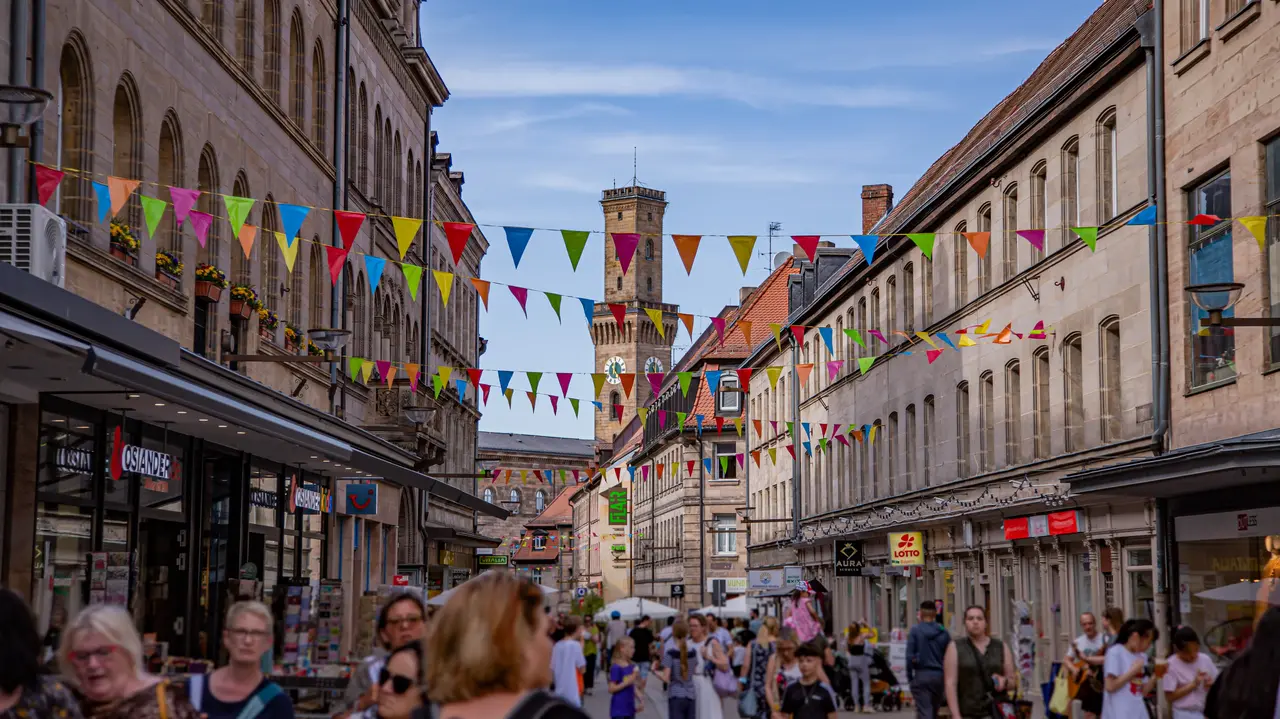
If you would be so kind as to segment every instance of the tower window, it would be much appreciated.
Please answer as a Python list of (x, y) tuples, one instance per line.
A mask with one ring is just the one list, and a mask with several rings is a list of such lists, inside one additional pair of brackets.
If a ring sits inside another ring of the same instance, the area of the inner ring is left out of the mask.
[(646, 239), (644, 258), (647, 260), (654, 260), (654, 244), (652, 239)]
[(652, 222), (653, 218), (653, 213), (648, 211), (647, 216), (647, 220)]
[(647, 278), (646, 282), (647, 288), (648, 291), (652, 292), (653, 288), (653, 282), (652, 278)]
[(623, 214), (620, 210), (618, 213), (617, 211), (617, 220), (619, 220), (619, 221), (623, 219)]
[(619, 276), (616, 279), (616, 289), (619, 291), (623, 290), (622, 289), (622, 278), (623, 277)]

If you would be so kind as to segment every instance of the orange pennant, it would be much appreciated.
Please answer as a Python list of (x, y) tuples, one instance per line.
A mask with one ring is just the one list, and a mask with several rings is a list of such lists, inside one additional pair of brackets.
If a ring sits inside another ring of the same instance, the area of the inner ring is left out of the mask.
[(737, 323), (744, 338), (745, 342), (748, 347), (752, 347), (751, 329), (752, 331), (752, 322), (743, 320), (741, 320)]
[(476, 278), (471, 278), (471, 281), (477, 292), (480, 296), (484, 305), (485, 310), (488, 311), (488, 302), (490, 286), (490, 282)]
[(691, 341), (693, 338), (693, 332), (694, 314), (678, 313), (679, 318), (686, 328), (690, 336)]
[(988, 230), (988, 232), (964, 232), (960, 233), (966, 238), (973, 249), (981, 258), (985, 258), (989, 245), (991, 234)]
[(251, 252), (255, 241), (258, 228), (247, 224), (242, 225), (238, 234), (239, 242), (243, 250), (246, 260), (251, 259)]
[(687, 274), (691, 274), (692, 268), (700, 242), (702, 236), (696, 235), (672, 235), (672, 239), (676, 246), (679, 254), (686, 269)]
[(620, 380), (627, 398), (630, 398), (634, 385), (636, 373), (619, 373)]
[(119, 213), (126, 203), (129, 197), (137, 188), (140, 184), (140, 180), (133, 180), (112, 176), (108, 176), (108, 182), (109, 194), (111, 205), (111, 212), (113, 217)]
[(803, 384), (806, 383), (814, 366), (811, 362), (806, 364), (798, 364), (795, 366), (799, 381)]
[(1011, 324), (1010, 324), (1000, 331), (997, 337), (993, 341), (994, 344), (1010, 344), (1012, 341), (1012, 335)]

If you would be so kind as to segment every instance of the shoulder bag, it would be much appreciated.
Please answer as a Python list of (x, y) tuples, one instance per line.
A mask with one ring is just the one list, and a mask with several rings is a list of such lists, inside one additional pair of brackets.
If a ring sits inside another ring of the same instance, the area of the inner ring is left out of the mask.
[[(974, 658), (982, 678), (984, 687), (991, 704), (990, 711), (992, 719), (1017, 719), (1017, 713), (1014, 703), (996, 692), (992, 678), (987, 672), (981, 656), (972, 642), (966, 638), (962, 640), (968, 647)], [(1003, 656), (1003, 646), (1001, 645), (1000, 650)], [(991, 642), (999, 642), (992, 637)]]

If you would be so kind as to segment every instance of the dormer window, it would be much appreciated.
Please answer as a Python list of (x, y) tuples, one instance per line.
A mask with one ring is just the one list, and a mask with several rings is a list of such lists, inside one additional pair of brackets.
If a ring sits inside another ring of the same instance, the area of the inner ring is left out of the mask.
[(534, 551), (542, 551), (546, 549), (546, 535), (539, 535), (541, 534), (532, 536), (532, 547)]
[(735, 416), (741, 413), (742, 397), (739, 381), (736, 375), (726, 375), (721, 378), (717, 392), (716, 406), (717, 414), (723, 416)]

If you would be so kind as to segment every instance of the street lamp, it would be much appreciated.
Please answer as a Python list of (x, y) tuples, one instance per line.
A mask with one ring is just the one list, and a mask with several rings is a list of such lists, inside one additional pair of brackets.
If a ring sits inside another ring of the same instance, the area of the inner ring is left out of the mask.
[(346, 345), (347, 341), (351, 335), (350, 331), (332, 328), (314, 328), (308, 330), (307, 334), (313, 343), (320, 349), (327, 352), (336, 352)]
[(415, 424), (425, 424), (430, 421), (436, 411), (436, 407), (424, 406), (407, 406), (402, 409), (406, 417), (411, 422)]
[(1185, 290), (1196, 307), (1206, 312), (1208, 316), (1201, 319), (1200, 325), (1204, 328), (1219, 327), (1280, 327), (1280, 317), (1223, 317), (1223, 313), (1231, 309), (1238, 301), (1245, 285), (1241, 283), (1212, 283), (1187, 286)]
[(50, 92), (38, 88), (8, 85), (0, 85), (0, 147), (9, 148), (28, 147), (29, 137), (23, 133), (22, 129), (39, 120), (48, 104), (54, 97)]

